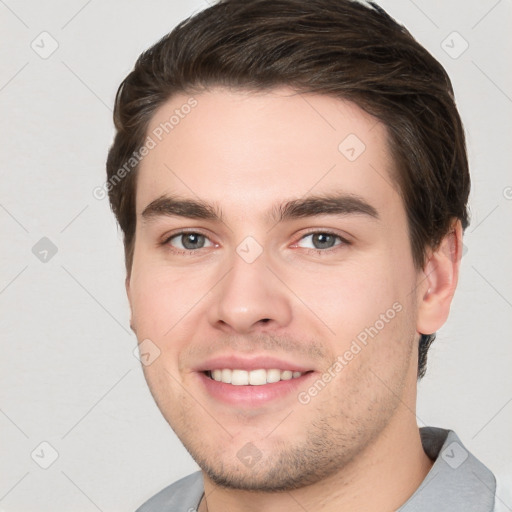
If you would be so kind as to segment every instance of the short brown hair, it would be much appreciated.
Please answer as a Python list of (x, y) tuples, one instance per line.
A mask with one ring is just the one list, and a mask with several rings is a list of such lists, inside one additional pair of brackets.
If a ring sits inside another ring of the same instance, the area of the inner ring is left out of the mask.
[[(453, 219), (460, 219), (463, 229), (469, 224), (467, 205), (470, 183), (463, 127), (455, 103), (450, 79), (441, 64), (378, 5), (349, 0), (222, 0), (183, 22), (139, 57), (132, 72), (123, 80), (117, 92), (114, 111), (116, 134), (107, 158), (107, 179), (110, 204), (123, 232), (127, 275), (131, 271), (135, 238), (136, 216), (135, 208), (137, 164), (129, 165), (121, 180), (113, 180), (144, 142), (149, 122), (156, 110), (177, 93), (190, 93), (214, 86), (260, 91), (280, 86), (290, 86), (299, 92), (323, 94), (352, 101), (387, 126), (391, 150), (396, 166), (396, 181), (407, 213), (412, 255), (417, 268), (424, 267), (427, 248), (436, 248), (450, 228)], [(419, 347), (418, 378), (423, 377), (426, 369), (426, 355), (436, 333), (426, 333), (421, 336)]]

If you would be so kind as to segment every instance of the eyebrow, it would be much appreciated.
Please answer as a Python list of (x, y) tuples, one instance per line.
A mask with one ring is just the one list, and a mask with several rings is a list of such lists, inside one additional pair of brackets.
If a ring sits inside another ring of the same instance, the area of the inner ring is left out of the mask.
[(375, 219), (379, 219), (379, 215), (376, 209), (361, 197), (351, 194), (342, 193), (317, 196), (310, 196), (305, 198), (295, 199), (274, 207), (268, 217), (272, 221), (277, 222), (294, 219), (308, 217), (324, 215), (346, 215), (353, 214), (364, 215)]
[(148, 221), (156, 217), (165, 216), (176, 216), (197, 219), (218, 220), (222, 220), (222, 211), (216, 206), (199, 199), (195, 200), (181, 198), (177, 196), (173, 196), (163, 195), (156, 199), (146, 206), (141, 215), (144, 219)]
[[(360, 196), (353, 194), (336, 193), (332, 194), (316, 195), (291, 200), (279, 205), (275, 205), (267, 212), (266, 217), (269, 223), (273, 222), (277, 223), (288, 220), (324, 215), (362, 215), (379, 220), (379, 215), (376, 209)], [(217, 203), (209, 203), (200, 199), (189, 199), (171, 195), (162, 195), (146, 206), (141, 215), (146, 223), (158, 217), (172, 216), (223, 222), (222, 210)]]

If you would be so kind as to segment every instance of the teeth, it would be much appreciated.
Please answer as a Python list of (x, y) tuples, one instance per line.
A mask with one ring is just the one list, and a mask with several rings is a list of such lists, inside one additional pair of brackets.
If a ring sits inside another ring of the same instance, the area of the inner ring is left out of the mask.
[(220, 379), (216, 379), (216, 380), (220, 380), (225, 383), (231, 383), (232, 377), (232, 370), (230, 369), (222, 369), (221, 372)]
[(250, 386), (251, 385), (263, 385), (267, 383), (267, 373), (265, 369), (260, 369), (256, 370), (253, 370), (248, 373), (248, 378)]
[(255, 386), (278, 382), (281, 380), (288, 380), (300, 377), (304, 373), (296, 371), (273, 369), (258, 369), (249, 371), (237, 369), (217, 369), (209, 371), (211, 378), (216, 381), (234, 385), (251, 385)]
[(277, 369), (269, 369), (271, 370), (267, 370), (267, 375), (266, 377), (267, 383), (272, 383), (279, 382), (281, 379), (281, 371)]
[(247, 371), (241, 370), (235, 370), (237, 369), (233, 370), (232, 371), (231, 385), (248, 385), (249, 383), (249, 374)]

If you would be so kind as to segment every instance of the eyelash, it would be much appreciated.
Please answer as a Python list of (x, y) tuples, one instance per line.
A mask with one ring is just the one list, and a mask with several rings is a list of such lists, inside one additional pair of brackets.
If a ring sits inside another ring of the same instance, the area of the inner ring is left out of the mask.
[(190, 256), (194, 255), (202, 249), (186, 250), (182, 250), (172, 247), (169, 243), (172, 239), (186, 234), (194, 234), (201, 235), (208, 239), (208, 236), (200, 231), (196, 230), (192, 230), (188, 231), (180, 231), (172, 234), (164, 239), (161, 244), (163, 246), (168, 246), (170, 251), (177, 255), (183, 255)]
[[(351, 245), (351, 243), (339, 234), (328, 230), (316, 230), (303, 234), (295, 244), (307, 237), (316, 234), (321, 234), (333, 236), (341, 241), (332, 247), (325, 249), (306, 248), (307, 253), (309, 254), (313, 253), (319, 255), (324, 255), (340, 249), (341, 247)], [(184, 250), (177, 249), (169, 245), (170, 241), (175, 238), (187, 234), (195, 234), (203, 236), (209, 240), (208, 236), (200, 231), (196, 230), (191, 230), (189, 231), (181, 231), (174, 233), (167, 237), (165, 239), (160, 245), (170, 247), (170, 251), (177, 255), (183, 255), (192, 256), (202, 249)]]
[(337, 233), (327, 230), (313, 230), (302, 235), (299, 239), (294, 245), (301, 241), (306, 237), (317, 234), (329, 235), (339, 239), (340, 243), (336, 244), (332, 247), (325, 249), (306, 248), (307, 254), (315, 254), (323, 256), (339, 250), (343, 247), (351, 244), (348, 240)]

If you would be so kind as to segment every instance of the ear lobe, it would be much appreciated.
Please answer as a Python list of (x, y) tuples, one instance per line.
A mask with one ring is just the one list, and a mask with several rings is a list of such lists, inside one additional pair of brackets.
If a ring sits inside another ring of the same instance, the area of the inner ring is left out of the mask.
[(418, 309), (417, 324), (417, 332), (424, 334), (431, 334), (437, 331), (446, 321), (458, 281), (460, 262), (462, 255), (462, 228), (459, 220), (455, 220), (447, 234), (436, 249), (429, 257), (422, 272), (418, 275), (417, 298)]

